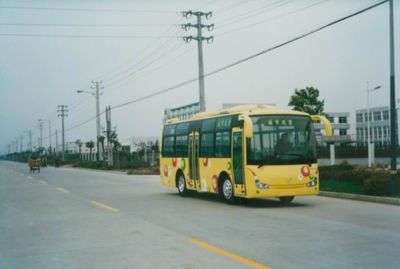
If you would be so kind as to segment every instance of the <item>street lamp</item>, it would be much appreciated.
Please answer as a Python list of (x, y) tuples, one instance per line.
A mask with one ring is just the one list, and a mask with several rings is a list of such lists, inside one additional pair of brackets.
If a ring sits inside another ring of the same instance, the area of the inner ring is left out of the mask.
[(97, 161), (102, 161), (102, 159), (101, 148), (99, 144), (100, 132), (100, 121), (99, 102), (99, 97), (102, 93), (99, 92), (99, 82), (95, 81), (97, 82), (91, 82), (95, 84), (95, 88), (93, 87), (90, 88), (95, 89), (95, 91), (87, 91), (77, 90), (77, 93), (86, 93), (90, 94), (95, 97), (96, 103), (96, 108), (97, 128), (97, 137), (96, 141), (97, 149)]
[(377, 90), (381, 88), (380, 84), (372, 89), (369, 89), (369, 84), (367, 81), (367, 90), (366, 88), (367, 96), (367, 135), (368, 153), (368, 167), (371, 167), (372, 162), (371, 153), (371, 136), (370, 123), (370, 119), (373, 117), (370, 117), (369, 98), (369, 94), (372, 92)]

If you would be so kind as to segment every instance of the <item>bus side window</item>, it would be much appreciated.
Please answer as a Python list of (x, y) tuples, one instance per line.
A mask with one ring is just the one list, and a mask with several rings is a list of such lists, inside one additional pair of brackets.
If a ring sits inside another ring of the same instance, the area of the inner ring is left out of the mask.
[(215, 133), (214, 128), (216, 119), (210, 119), (202, 121), (201, 132), (200, 157), (213, 157), (214, 155), (214, 143)]
[(162, 156), (165, 157), (173, 157), (174, 155), (175, 149), (174, 151), (175, 145), (175, 125), (168, 125), (164, 127), (163, 137), (162, 146)]
[(175, 135), (176, 133), (175, 140), (175, 157), (187, 157), (188, 153), (188, 137), (189, 123), (183, 123), (177, 125)]

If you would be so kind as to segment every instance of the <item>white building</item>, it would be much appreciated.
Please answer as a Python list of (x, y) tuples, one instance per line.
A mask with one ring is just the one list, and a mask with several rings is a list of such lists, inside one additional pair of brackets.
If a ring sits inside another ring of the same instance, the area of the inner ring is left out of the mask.
[(350, 113), (346, 112), (327, 112), (326, 115), (328, 120), (332, 123), (333, 135), (332, 137), (326, 137), (321, 135), (321, 131), (323, 130), (323, 126), (319, 123), (313, 125), (316, 131), (318, 143), (333, 143), (337, 144), (348, 143), (352, 141), (350, 133)]
[[(369, 109), (369, 116), (367, 109), (356, 110), (356, 134), (358, 143), (363, 144), (367, 144), (368, 140), (368, 136), (370, 135), (370, 141), (378, 145), (390, 145), (390, 116), (389, 107), (385, 106), (386, 107), (375, 107)], [(367, 127), (369, 122), (370, 127), (369, 132)]]
[(184, 120), (189, 119), (194, 115), (200, 112), (200, 104), (201, 103), (198, 102), (190, 104), (181, 107), (165, 109), (164, 112), (164, 116), (163, 123), (165, 124), (168, 120), (173, 118), (177, 118), (180, 120)]
[[(138, 147), (139, 143), (146, 143), (146, 144), (150, 143), (150, 142), (154, 144), (157, 140), (160, 145), (160, 137), (156, 136), (133, 136), (131, 137), (125, 138), (120, 140), (121, 145), (127, 146), (131, 146), (130, 147), (131, 152), (134, 152), (138, 150)], [(160, 135), (161, 137), (161, 132)]]

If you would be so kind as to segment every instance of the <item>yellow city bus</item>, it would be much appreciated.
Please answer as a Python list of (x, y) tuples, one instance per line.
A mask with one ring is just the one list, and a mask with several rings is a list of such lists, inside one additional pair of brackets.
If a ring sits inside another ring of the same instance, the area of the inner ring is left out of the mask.
[(174, 119), (168, 121), (163, 129), (160, 164), (161, 181), (163, 185), (177, 188), (180, 195), (185, 196), (191, 191), (215, 193), (219, 195), (228, 202), (233, 202), (237, 197), (250, 198), (277, 197), (284, 203), (290, 203), (295, 196), (316, 195), (319, 191), (319, 183), (315, 136), (312, 122), (321, 122), (327, 136), (332, 136), (331, 123), (323, 116), (310, 115), (302, 112), (280, 109), (274, 106), (262, 105), (235, 106), (221, 111), (200, 113), (185, 121)]

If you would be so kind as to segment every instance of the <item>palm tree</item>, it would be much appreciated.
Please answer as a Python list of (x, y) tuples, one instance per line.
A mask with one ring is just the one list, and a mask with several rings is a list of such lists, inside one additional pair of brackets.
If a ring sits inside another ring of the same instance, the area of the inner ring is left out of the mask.
[(90, 160), (92, 155), (92, 153), (93, 147), (94, 149), (95, 143), (93, 141), (89, 141), (85, 143), (85, 145), (88, 149), (89, 147), (90, 153)]
[(109, 137), (110, 141), (111, 146), (112, 144), (113, 151), (116, 151), (118, 146), (120, 146), (121, 145), (119, 141), (118, 142), (118, 137), (116, 131), (114, 130), (112, 131), (111, 132)]

